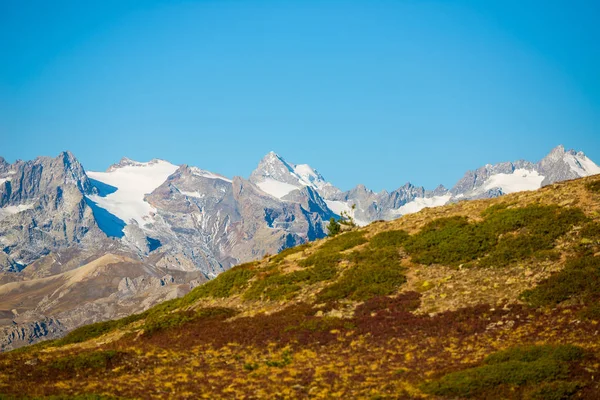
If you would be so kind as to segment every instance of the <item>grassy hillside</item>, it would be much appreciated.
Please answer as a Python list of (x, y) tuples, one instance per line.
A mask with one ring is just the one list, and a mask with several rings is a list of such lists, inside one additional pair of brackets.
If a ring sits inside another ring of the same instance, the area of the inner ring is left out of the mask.
[(600, 176), (553, 185), (534, 192), (517, 193), (497, 199), (459, 203), (414, 214), (283, 251), (258, 262), (239, 265), (180, 298), (159, 305), (141, 314), (80, 328), (63, 338), (0, 355), (0, 398), (79, 396), (85, 398), (365, 398), (369, 399), (432, 398), (541, 399), (600, 398), (600, 212)]

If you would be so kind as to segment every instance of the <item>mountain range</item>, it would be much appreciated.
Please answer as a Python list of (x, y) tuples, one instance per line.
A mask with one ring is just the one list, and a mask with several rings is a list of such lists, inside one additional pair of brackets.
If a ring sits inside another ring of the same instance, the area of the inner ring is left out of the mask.
[(231, 179), (193, 166), (172, 164), (161, 159), (139, 162), (124, 158), (103, 172), (87, 171), (72, 153), (63, 151), (57, 158), (43, 157), (10, 164), (0, 157), (0, 344), (3, 348), (12, 348), (44, 338), (57, 337), (82, 324), (118, 317), (141, 311), (160, 301), (181, 296), (199, 284), (240, 263), (255, 260), (293, 246), (324, 237), (328, 220), (347, 211), (360, 227), (377, 220), (391, 220), (422, 209), (470, 199), (491, 198), (518, 191), (533, 190), (552, 183), (600, 173), (600, 168), (583, 153), (558, 146), (537, 163), (522, 160), (485, 166), (467, 173), (450, 189), (440, 186), (431, 191), (408, 183), (393, 191), (373, 192), (361, 184), (346, 192), (337, 188), (309, 165), (291, 163), (273, 152), (267, 154), (247, 179), (237, 176)]

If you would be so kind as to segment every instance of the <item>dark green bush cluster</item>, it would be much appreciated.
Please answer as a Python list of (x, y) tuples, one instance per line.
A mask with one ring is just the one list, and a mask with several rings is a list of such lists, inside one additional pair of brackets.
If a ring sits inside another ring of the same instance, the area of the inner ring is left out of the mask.
[(246, 263), (234, 267), (220, 274), (215, 278), (192, 290), (186, 297), (191, 303), (198, 299), (207, 297), (220, 298), (226, 298), (240, 291), (256, 273), (254, 269), (257, 263)]
[(586, 188), (590, 191), (596, 193), (600, 193), (600, 180), (595, 180), (597, 181), (590, 182), (586, 184)]
[(230, 318), (236, 314), (235, 310), (223, 307), (207, 307), (205, 308), (201, 308), (195, 311), (182, 311), (162, 313), (156, 313), (148, 317), (145, 322), (143, 327), (145, 336), (150, 336), (158, 332), (183, 325), (184, 324), (193, 321), (212, 318), (223, 319)]
[(143, 326), (145, 336), (150, 336), (160, 331), (179, 326), (194, 319), (195, 313), (190, 311), (182, 312), (178, 312), (168, 313), (147, 318)]
[(274, 300), (281, 300), (291, 298), (301, 289), (302, 285), (312, 284), (323, 281), (333, 279), (337, 274), (337, 269), (335, 265), (342, 258), (332, 258), (326, 260), (320, 259), (314, 266), (300, 270), (285, 274), (275, 271), (264, 277), (255, 281), (251, 287), (244, 293), (243, 297), (247, 300), (256, 300), (261, 299)]
[(409, 239), (410, 235), (406, 232), (402, 230), (391, 230), (379, 233), (373, 236), (369, 241), (369, 247), (373, 248), (396, 247), (400, 247)]
[(303, 286), (332, 279), (337, 276), (337, 264), (347, 256), (339, 252), (353, 248), (367, 241), (364, 237), (364, 232), (354, 231), (341, 234), (327, 241), (312, 254), (298, 263), (304, 269), (285, 274), (278, 271), (274, 271), (256, 280), (245, 292), (243, 296), (245, 300), (257, 300), (261, 299), (272, 300), (282, 300), (292, 298)]
[(584, 354), (582, 349), (574, 346), (530, 346), (514, 348), (491, 355), (485, 360), (483, 365), (465, 370), (448, 374), (438, 380), (422, 384), (422, 390), (427, 393), (440, 396), (457, 397), (485, 397), (485, 393), (492, 393), (501, 386), (518, 387), (535, 386), (533, 391), (528, 392), (535, 396), (535, 388), (541, 388), (540, 384), (559, 382), (568, 378), (570, 363), (581, 360)]
[(555, 206), (543, 206), (533, 205), (527, 207), (501, 210), (490, 215), (482, 224), (484, 229), (490, 231), (492, 235), (505, 234), (511, 232), (520, 231), (515, 235), (507, 235), (500, 239), (494, 250), (490, 252), (489, 256), (481, 261), (479, 265), (486, 266), (491, 265), (502, 266), (531, 257), (544, 258), (553, 253), (547, 253), (554, 248), (556, 240), (570, 230), (576, 225), (584, 222), (588, 219), (579, 208), (562, 208)]
[(112, 320), (90, 324), (90, 325), (83, 326), (72, 331), (64, 337), (51, 344), (54, 346), (63, 346), (69, 344), (84, 342), (93, 338), (99, 337), (113, 330), (119, 329), (144, 318), (146, 314), (143, 313), (139, 314), (134, 314), (118, 320)]
[(301, 261), (300, 265), (306, 267), (317, 264), (321, 261), (328, 260), (332, 258), (339, 260), (342, 256), (338, 253), (350, 249), (367, 242), (367, 240), (364, 236), (364, 232), (358, 231), (347, 232), (330, 239), (322, 245), (312, 255)]
[(406, 282), (405, 272), (403, 267), (399, 264), (400, 258), (397, 248), (393, 246), (388, 246), (374, 249), (370, 247), (359, 252), (353, 252), (348, 258), (354, 265), (350, 268), (334, 283), (323, 289), (318, 295), (318, 301), (327, 301), (345, 299), (361, 301), (372, 297), (392, 294), (401, 285)]
[(593, 239), (597, 240), (600, 239), (600, 223), (596, 222), (591, 222), (589, 223), (584, 225), (580, 232), (580, 236), (583, 238), (589, 239)]
[(415, 262), (428, 265), (436, 263), (453, 265), (474, 260), (483, 255), (495, 244), (494, 237), (485, 230), (481, 229), (480, 225), (469, 223), (466, 218), (457, 216), (437, 219), (429, 223), (418, 233), (412, 236), (405, 244), (405, 248)]
[(521, 298), (525, 301), (534, 306), (551, 306), (556, 305), (566, 300), (576, 297), (582, 299), (585, 303), (590, 303), (600, 298), (600, 257), (595, 257), (592, 255), (586, 255), (568, 261), (564, 269), (557, 273), (551, 276), (534, 288), (526, 291), (521, 294)]
[(50, 368), (61, 371), (79, 371), (85, 369), (105, 369), (110, 365), (110, 361), (115, 358), (118, 354), (115, 350), (107, 350), (105, 351), (101, 351), (87, 352), (61, 357), (53, 361), (49, 365)]
[(568, 232), (575, 225), (588, 220), (580, 209), (551, 206), (534, 205), (518, 208), (508, 208), (508, 204), (499, 204), (489, 208), (482, 214), (484, 221), (470, 224), (465, 217), (440, 218), (429, 223), (418, 233), (410, 237), (405, 244), (405, 248), (415, 262), (429, 265), (436, 263), (450, 265), (456, 265), (477, 260), (480, 266), (502, 266), (531, 257), (546, 259), (557, 256), (550, 251), (554, 248), (556, 239)]
[(554, 382), (544, 383), (526, 392), (524, 398), (526, 400), (566, 400), (571, 398), (584, 386), (578, 382), (560, 381)]
[(288, 365), (292, 362), (293, 357), (291, 352), (287, 350), (285, 350), (282, 354), (281, 359), (273, 360), (267, 360), (266, 359), (265, 364), (270, 367), (282, 368)]
[(541, 359), (551, 359), (555, 361), (571, 362), (581, 360), (584, 356), (584, 352), (582, 348), (572, 345), (531, 345), (527, 346), (519, 346), (515, 347), (489, 355), (484, 361), (487, 364), (497, 364), (510, 361), (531, 362)]

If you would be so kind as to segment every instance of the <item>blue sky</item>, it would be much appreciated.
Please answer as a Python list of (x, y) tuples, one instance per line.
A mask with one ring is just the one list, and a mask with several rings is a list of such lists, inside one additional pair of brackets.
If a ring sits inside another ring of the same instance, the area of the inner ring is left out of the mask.
[(439, 183), (452, 186), (465, 171), (489, 163), (525, 158), (536, 162), (557, 144), (582, 150), (600, 164), (600, 9), (598, 1), (329, 1), (325, 0), (277, 1), (144, 1), (110, 0), (69, 1), (0, 0), (0, 154), (10, 161), (71, 150), (89, 170), (102, 170), (123, 156), (143, 161), (156, 157), (197, 166), (229, 176), (248, 176), (263, 155), (272, 149), (291, 162), (310, 164), (343, 190), (362, 182), (374, 190), (393, 189), (408, 181), (431, 189)]

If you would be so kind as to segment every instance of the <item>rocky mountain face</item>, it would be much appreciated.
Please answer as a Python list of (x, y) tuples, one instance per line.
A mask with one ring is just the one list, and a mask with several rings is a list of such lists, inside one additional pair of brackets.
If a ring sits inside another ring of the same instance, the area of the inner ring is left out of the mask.
[(71, 153), (65, 152), (55, 158), (41, 157), (31, 161), (18, 161), (11, 165), (2, 160), (0, 164), (0, 243), (2, 250), (0, 254), (0, 270), (17, 272), (41, 257), (54, 251), (72, 246), (85, 241), (89, 244), (100, 242), (106, 238), (97, 225), (92, 211), (85, 202), (85, 195), (93, 193), (93, 188), (82, 166)]
[[(600, 173), (600, 168), (583, 154), (559, 146), (538, 163), (521, 161), (488, 165), (466, 173), (451, 190), (441, 186), (431, 191), (408, 183), (395, 190), (376, 193), (361, 185), (344, 192), (325, 180), (319, 172), (306, 164), (292, 164), (273, 152), (266, 155), (247, 179), (240, 177), (229, 178), (189, 165), (178, 166), (158, 159), (143, 163), (124, 158), (103, 172), (86, 171), (71, 153), (65, 152), (55, 158), (43, 157), (11, 164), (0, 158), (0, 326), (4, 331), (2, 346), (9, 348), (46, 337), (57, 336), (84, 323), (108, 319), (145, 309), (160, 300), (184, 293), (200, 282), (213, 277), (239, 263), (258, 259), (296, 245), (324, 237), (328, 220), (345, 212), (352, 216), (359, 226), (378, 220), (389, 220), (430, 207), (470, 199), (495, 197), (512, 192), (535, 189), (553, 182)], [(72, 277), (86, 268), (85, 280)]]
[[(284, 248), (324, 236), (321, 214), (313, 207), (314, 197), (306, 196), (295, 201), (279, 201), (263, 192), (251, 182), (237, 176), (232, 180), (192, 167), (184, 165), (144, 199), (156, 209), (153, 223), (142, 226), (140, 231), (147, 232), (160, 242), (160, 248), (157, 252), (162, 258), (158, 263), (172, 263), (171, 254), (178, 254), (180, 260), (192, 261), (177, 264), (182, 269), (201, 269), (210, 277), (242, 261), (247, 261), (262, 257), (266, 253), (274, 254)], [(126, 239), (132, 241), (126, 232)], [(143, 252), (148, 249), (137, 248)]]

